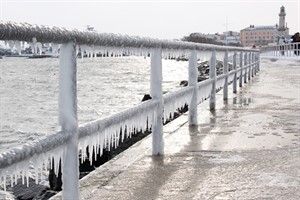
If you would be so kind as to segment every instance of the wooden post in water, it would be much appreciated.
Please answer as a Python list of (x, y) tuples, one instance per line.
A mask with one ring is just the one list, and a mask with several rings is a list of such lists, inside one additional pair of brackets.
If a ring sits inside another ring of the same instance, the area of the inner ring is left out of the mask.
[(158, 100), (159, 102), (158, 108), (157, 111), (156, 116), (154, 119), (152, 130), (152, 155), (163, 155), (164, 153), (163, 129), (163, 124), (162, 120), (163, 116), (163, 106), (164, 102), (163, 102), (162, 81), (162, 53), (161, 49), (154, 49), (151, 53), (151, 79), (150, 92), (152, 99)]
[(71, 135), (70, 140), (66, 144), (66, 150), (64, 155), (62, 159), (62, 169), (63, 189), (62, 193), (63, 199), (79, 200), (79, 170), (78, 147), (78, 133), (77, 110), (77, 79), (76, 75), (77, 71), (76, 60), (76, 46), (74, 42), (70, 42), (62, 45), (60, 49), (59, 78), (59, 123), (63, 132)]

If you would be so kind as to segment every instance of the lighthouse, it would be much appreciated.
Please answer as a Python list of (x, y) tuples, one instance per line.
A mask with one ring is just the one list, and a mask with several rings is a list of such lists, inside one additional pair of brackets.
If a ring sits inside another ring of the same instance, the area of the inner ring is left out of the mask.
[(278, 31), (283, 35), (288, 35), (289, 33), (287, 26), (287, 24), (285, 22), (285, 15), (286, 17), (285, 7), (283, 6), (281, 6), (279, 16), (279, 22)]

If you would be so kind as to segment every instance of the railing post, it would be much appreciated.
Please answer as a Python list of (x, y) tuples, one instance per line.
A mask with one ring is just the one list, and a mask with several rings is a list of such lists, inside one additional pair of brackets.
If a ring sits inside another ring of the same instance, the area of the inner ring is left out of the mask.
[(237, 67), (237, 54), (238, 53), (234, 52), (233, 57), (233, 70), (235, 71), (233, 81), (233, 93), (237, 93), (237, 71), (236, 73)]
[(161, 49), (154, 49), (151, 53), (151, 88), (150, 86), (151, 92), (151, 97), (159, 101), (159, 104), (158, 109), (156, 115), (154, 119), (152, 130), (152, 155), (163, 155), (164, 153), (163, 129), (163, 125), (162, 121), (163, 115), (163, 102), (162, 81), (162, 53)]
[(248, 53), (246, 52), (245, 51), (244, 60), (245, 73), (244, 76), (244, 83), (247, 83), (247, 69), (248, 65), (247, 67), (248, 61), (247, 56), (248, 58)]
[(252, 57), (251, 61), (252, 59), (252, 65), (251, 76), (254, 77), (255, 71), (255, 65), (256, 67), (255, 60), (255, 54), (253, 51), (251, 54), (251, 59)]
[(226, 74), (225, 81), (224, 80), (223, 95), (223, 100), (228, 100), (228, 51), (226, 50), (225, 52), (223, 66), (223, 73)]
[(62, 159), (62, 164), (63, 194), (63, 199), (70, 199), (75, 200), (79, 199), (79, 170), (78, 147), (78, 133), (77, 110), (77, 80), (76, 75), (77, 71), (76, 56), (76, 46), (74, 42), (70, 42), (61, 46), (60, 51), (60, 60), (59, 67), (60, 65), (59, 73), (60, 71), (59, 80), (59, 123), (61, 126), (62, 131), (66, 134), (71, 134), (71, 138), (66, 145), (66, 150), (63, 158)]
[(239, 83), (239, 87), (242, 87), (243, 80), (242, 82), (243, 76), (243, 52), (240, 52), (240, 62), (239, 66), (241, 70), (240, 71)]
[(254, 53), (254, 63), (255, 61), (254, 70), (254, 76), (256, 76), (257, 70), (258, 63), (257, 65), (258, 58), (257, 57), (258, 53)]
[(258, 63), (257, 68), (257, 74), (260, 70), (260, 53), (257, 53), (257, 59)]
[(197, 115), (197, 88), (198, 76), (197, 59), (197, 55), (196, 50), (192, 50), (190, 53), (189, 60), (189, 70), (188, 85), (195, 88), (194, 89), (194, 90), (190, 105), (189, 106), (189, 126), (197, 125), (198, 124)]
[(209, 101), (210, 110), (215, 110), (216, 102), (216, 54), (215, 50), (213, 50), (212, 55), (210, 60), (210, 64), (209, 67), (210, 65), (209, 75), (210, 79), (213, 79), (211, 92), (210, 97), (210, 103)]
[(249, 70), (248, 75), (248, 80), (249, 82), (251, 78), (252, 64), (252, 54), (250, 51), (248, 54), (248, 62), (249, 68), (248, 72)]

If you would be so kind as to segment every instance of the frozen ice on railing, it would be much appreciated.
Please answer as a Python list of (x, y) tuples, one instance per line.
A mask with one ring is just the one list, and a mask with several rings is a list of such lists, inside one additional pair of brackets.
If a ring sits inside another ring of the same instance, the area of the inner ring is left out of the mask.
[[(42, 55), (42, 44), (39, 42), (37, 42), (36, 45), (38, 49), (39, 55)], [(37, 53), (37, 52), (36, 51), (36, 53)]]
[[(156, 109), (158, 102), (154, 100), (144, 102), (136, 107), (128, 109), (122, 112), (102, 120), (99, 120), (88, 123), (79, 128), (80, 135), (79, 144), (79, 150), (81, 151), (82, 161), (86, 158), (86, 147), (90, 150), (94, 149), (94, 151), (100, 151), (101, 156), (104, 148), (110, 150), (111, 147), (116, 147), (119, 145), (119, 141), (123, 142), (126, 137), (131, 137), (131, 134), (140, 131), (144, 132), (148, 128), (152, 126), (154, 116), (156, 115)], [(91, 159), (91, 153), (89, 158)]]
[(225, 79), (225, 74), (220, 75), (220, 78), (217, 80), (216, 85), (216, 90), (218, 90), (224, 87)]
[(169, 119), (174, 117), (174, 112), (176, 112), (178, 108), (179, 109), (185, 106), (186, 105), (184, 104), (189, 105), (193, 94), (194, 88), (192, 87), (186, 87), (174, 92), (168, 93), (165, 95), (164, 96), (164, 122)]
[(10, 40), (8, 42), (9, 47), (11, 50), (12, 51), (14, 47), (15, 43), (14, 41)]
[(21, 55), (21, 49), (22, 51), (21, 42), (19, 41), (15, 41), (15, 45), (18, 55)]
[(236, 72), (232, 71), (230, 73), (229, 71), (228, 83), (231, 83), (233, 81), (235, 73)]
[[(58, 147), (58, 148), (51, 150), (46, 153), (42, 153), (37, 155), (32, 156), (30, 159), (23, 160), (12, 165), (7, 167), (1, 168), (0, 175), (0, 186), (1, 184), (6, 191), (6, 185), (8, 180), (10, 180), (11, 186), (17, 184), (17, 179), (20, 178), (22, 179), (22, 184), (25, 184), (25, 178), (27, 187), (29, 186), (29, 176), (35, 179), (36, 185), (42, 180), (46, 178), (42, 176), (46, 172), (54, 165), (55, 173), (58, 174), (59, 162), (61, 159), (64, 151), (64, 147)], [(29, 151), (33, 151), (29, 148), (27, 148)], [(23, 152), (31, 154), (31, 152)], [(3, 156), (3, 154), (0, 155)], [(3, 165), (2, 161), (1, 162)], [(7, 161), (10, 162), (12, 161)]]
[(141, 48), (152, 49), (159, 48), (171, 50), (191, 50), (195, 49), (198, 51), (214, 50), (219, 51), (223, 51), (227, 49), (230, 51), (237, 50), (245, 51), (241, 48), (224, 46), (219, 46), (207, 44), (197, 44), (190, 42), (179, 41), (161, 40), (150, 38), (145, 38), (137, 36), (131, 36), (108, 33), (100, 33), (79, 31), (75, 29), (69, 30), (64, 28), (52, 27), (41, 26), (24, 23), (4, 22), (0, 22), (0, 40), (17, 40), (31, 42), (33, 37), (37, 38), (38, 41), (42, 43), (47, 43), (51, 42), (60, 44), (69, 42), (74, 39), (78, 45), (86, 44), (84, 45), (107, 46), (123, 48)]
[(33, 49), (34, 54), (37, 54), (37, 40), (34, 36), (32, 39), (32, 45), (30, 45), (34, 48)]
[(52, 51), (52, 53), (55, 54), (53, 55), (58, 54), (59, 45), (54, 43), (51, 43)]
[(203, 102), (205, 99), (209, 97), (212, 87), (212, 80), (208, 79), (204, 81), (203, 81), (199, 83), (198, 82), (197, 89), (198, 87), (197, 94), (198, 104)]

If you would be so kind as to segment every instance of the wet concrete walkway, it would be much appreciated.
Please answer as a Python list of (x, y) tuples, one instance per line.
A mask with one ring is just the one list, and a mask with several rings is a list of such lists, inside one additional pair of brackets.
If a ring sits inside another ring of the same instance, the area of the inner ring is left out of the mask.
[[(151, 200), (155, 199), (160, 200), (223, 199), (274, 199), (278, 200), (283, 199), (300, 199), (300, 60), (278, 60), (264, 57), (261, 61), (261, 72), (242, 88), (239, 88), (238, 94), (233, 94), (230, 86), (229, 101), (223, 102), (222, 98), (222, 91), (218, 94), (216, 111), (212, 112), (208, 110), (208, 101), (198, 106), (199, 126), (190, 128), (187, 123), (187, 115), (182, 116), (164, 127), (165, 145), (165, 156), (157, 157), (151, 156), (151, 137), (146, 138), (101, 167), (82, 179), (80, 183), (81, 199)], [(59, 196), (52, 199), (62, 199)]]

